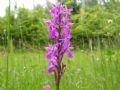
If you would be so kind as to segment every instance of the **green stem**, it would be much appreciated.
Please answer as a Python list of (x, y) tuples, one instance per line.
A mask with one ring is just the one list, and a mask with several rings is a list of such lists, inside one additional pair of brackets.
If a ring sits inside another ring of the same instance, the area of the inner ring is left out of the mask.
[(10, 38), (10, 0), (9, 1), (8, 14), (8, 27), (7, 40), (7, 54), (6, 67), (6, 89), (8, 90), (8, 86), (9, 78), (9, 56), (10, 44), (10, 40), (9, 42)]
[(56, 90), (59, 90), (60, 82), (60, 75), (58, 75), (56, 82)]
[(56, 86), (56, 90), (59, 90), (59, 82)]

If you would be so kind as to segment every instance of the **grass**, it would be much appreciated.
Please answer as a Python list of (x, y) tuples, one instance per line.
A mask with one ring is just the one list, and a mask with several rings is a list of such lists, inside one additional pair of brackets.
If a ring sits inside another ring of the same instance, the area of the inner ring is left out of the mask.
[[(120, 73), (120, 55), (120, 51), (115, 49), (116, 50), (112, 49), (109, 48), (109, 49), (93, 51), (91, 50), (83, 50), (73, 51), (74, 57), (73, 59), (69, 60), (67, 60), (65, 56), (64, 59), (64, 63), (68, 64), (67, 65), (67, 68), (64, 76), (61, 81), (60, 86), (60, 90), (120, 90), (120, 77), (119, 79)], [(7, 49), (7, 53), (1, 52), (0, 53), (0, 90), (43, 90), (43, 86), (46, 84), (50, 84), (51, 88), (51, 90), (55, 90), (54, 81), (54, 76), (49, 74), (46, 72), (47, 66), (47, 62), (44, 57), (46, 52), (41, 51), (40, 53), (34, 52), (36, 51), (15, 52), (10, 52), (9, 54), (9, 49), (12, 49), (10, 44), (11, 40), (11, 36), (9, 34), (10, 29), (11, 31), (10, 25), (11, 21), (10, 20), (10, 4), (9, 2), (8, 25), (8, 34), (7, 32), (8, 39), (7, 43), (8, 43)]]
[[(73, 59), (69, 60), (66, 59), (66, 57), (64, 57), (64, 63), (68, 64), (67, 65), (66, 71), (63, 78), (62, 79), (60, 85), (60, 90), (120, 90), (120, 77), (119, 79), (120, 73), (120, 56), (119, 58), (120, 52), (117, 50), (112, 50), (108, 49), (110, 50), (95, 51), (83, 50), (73, 51), (74, 57)], [(41, 51), (40, 53), (37, 53), (33, 51), (27, 51), (25, 52), (13, 52), (9, 54), (9, 63), (8, 76), (9, 74), (8, 83), (8, 90), (43, 90), (44, 83), (45, 84), (50, 84), (52, 89), (53, 90), (55, 90), (54, 81), (54, 76), (49, 74), (46, 72), (47, 66), (47, 62), (44, 58), (46, 52)], [(5, 90), (6, 88), (6, 54), (2, 53), (0, 55), (0, 90)]]

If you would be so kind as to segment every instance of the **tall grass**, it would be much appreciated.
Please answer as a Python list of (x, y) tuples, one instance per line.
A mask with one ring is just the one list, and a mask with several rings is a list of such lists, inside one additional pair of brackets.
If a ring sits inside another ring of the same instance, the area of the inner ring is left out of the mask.
[[(62, 79), (60, 86), (60, 89), (63, 90), (119, 90), (120, 88), (119, 84), (120, 82), (120, 77), (119, 79), (120, 73), (120, 69), (119, 71), (120, 65), (120, 60), (119, 62), (120, 57), (119, 56), (120, 52), (117, 50), (109, 50), (93, 51), (92, 52), (88, 50), (81, 50), (79, 51), (73, 51), (74, 57), (72, 60), (66, 60), (66, 57), (64, 57), (64, 61), (67, 65), (67, 69), (63, 78)], [(47, 61), (45, 61), (44, 56), (46, 52), (43, 52), (43, 51), (39, 53), (27, 51), (23, 52), (14, 52), (10, 54), (9, 61), (9, 74), (8, 72), (9, 77), (8, 88), (7, 90), (43, 90), (43, 86), (48, 83), (51, 85), (52, 89), (53, 90), (55, 90), (54, 83), (53, 75), (48, 75), (46, 71), (47, 63)], [(4, 71), (5, 73), (5, 57), (3, 56), (1, 56), (0, 62), (2, 79), (0, 85), (1, 89), (4, 90), (6, 87), (5, 83), (6, 79)]]
[(10, 45), (11, 39), (9, 31), (10, 33), (10, 0), (9, 1), (8, 14), (8, 18), (7, 16), (8, 22), (7, 35), (7, 52), (6, 65), (6, 88), (4, 89), (8, 90), (8, 86), (10, 85), (8, 85), (9, 79), (9, 57), (10, 49)]
[[(88, 47), (90, 47), (85, 50), (83, 49), (73, 51), (73, 59), (69, 60), (67, 60), (65, 56), (63, 61), (67, 64), (67, 68), (60, 84), (60, 90), (120, 90), (120, 68), (120, 42), (120, 38), (115, 36), (113, 41), (109, 37), (109, 42), (103, 41), (103, 45), (99, 44), (101, 43), (99, 37), (98, 38), (96, 44), (98, 45), (95, 47), (93, 47), (92, 41), (88, 36), (89, 43)], [(47, 67), (47, 60), (46, 62), (44, 55), (45, 57), (46, 52), (43, 51), (37, 52), (34, 50), (23, 50), (23, 46), (21, 42), (21, 47), (20, 51), (12, 51), (12, 39), (9, 33), (11, 28), (10, 27), (10, 0), (9, 1), (9, 7), (7, 21), (8, 21), (7, 44), (6, 53), (4, 53), (0, 52), (0, 90), (43, 90), (44, 83), (45, 84), (50, 84), (52, 89), (50, 90), (55, 90), (54, 84), (54, 80), (53, 75), (48, 75), (46, 71)], [(21, 39), (22, 37), (22, 32), (21, 34)], [(20, 30), (21, 32), (21, 27)], [(87, 36), (87, 31), (86, 34)]]

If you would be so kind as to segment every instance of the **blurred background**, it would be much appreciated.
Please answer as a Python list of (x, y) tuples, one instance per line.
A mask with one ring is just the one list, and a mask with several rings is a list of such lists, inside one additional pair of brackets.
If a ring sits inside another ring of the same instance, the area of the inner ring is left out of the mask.
[[(104, 44), (112, 46), (116, 45), (117, 44), (115, 43), (120, 41), (118, 39), (120, 35), (120, 21), (120, 17), (119, 12), (120, 14), (120, 9), (119, 4), (120, 6), (120, 1), (118, 0), (65, 0), (67, 1), (62, 0), (61, 2), (65, 3), (69, 8), (73, 8), (73, 12), (71, 14), (71, 20), (74, 24), (75, 23), (73, 27), (71, 29), (73, 37), (72, 38), (72, 43), (74, 47), (79, 48), (89, 48), (91, 43), (93, 47), (99, 46), (98, 45), (98, 44), (102, 45)], [(43, 23), (49, 18), (50, 18), (50, 12), (49, 14), (50, 8), (50, 3), (54, 3), (58, 1), (54, 0), (28, 0), (30, 1), (24, 0), (11, 0), (10, 5), (10, 12), (9, 11), (9, 2), (6, 0), (2, 1), (2, 0), (0, 2), (0, 46), (0, 50), (4, 48), (7, 44), (7, 36), (8, 20), (8, 16), (10, 20), (10, 29), (9, 34), (10, 38), (9, 38), (13, 49), (30, 48), (30, 47), (35, 49), (37, 48), (41, 49), (46, 45), (49, 43), (47, 30), (47, 26)], [(117, 43), (118, 47), (120, 45)], [(10, 14), (10, 16), (9, 17), (9, 12)]]
[[(119, 58), (120, 52), (120, 0), (0, 0), (0, 90), (43, 90), (44, 84), (48, 83), (52, 86), (52, 90), (55, 90), (54, 86), (53, 77), (46, 74), (47, 63), (44, 59), (45, 54), (44, 47), (51, 43), (48, 37), (47, 27), (44, 23), (46, 20), (51, 18), (50, 13), (51, 3), (55, 3), (60, 2), (67, 5), (68, 8), (73, 8), (73, 11), (71, 13), (71, 21), (75, 24), (71, 28), (72, 36), (71, 43), (74, 48), (73, 53), (74, 58), (70, 61), (64, 57), (65, 63), (67, 63), (69, 68), (66, 72), (62, 82), (61, 83), (61, 90), (120, 90), (120, 77), (119, 79), (120, 73), (120, 56)], [(72, 82), (68, 82), (68, 80)]]

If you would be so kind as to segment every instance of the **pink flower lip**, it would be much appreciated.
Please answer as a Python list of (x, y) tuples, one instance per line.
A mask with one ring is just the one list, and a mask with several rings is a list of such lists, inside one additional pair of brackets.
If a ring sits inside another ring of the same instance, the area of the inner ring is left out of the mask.
[(49, 83), (48, 85), (47, 83), (44, 87), (44, 90), (51, 90), (50, 87)]

